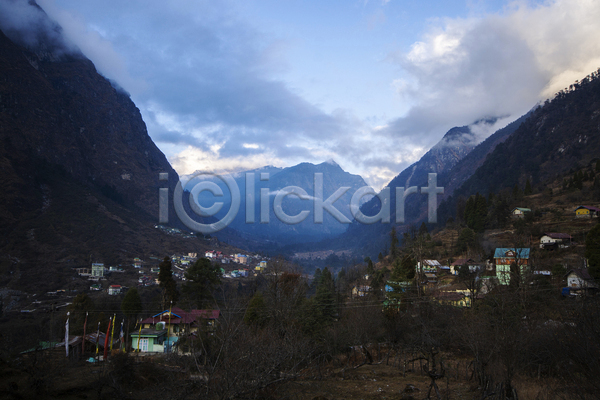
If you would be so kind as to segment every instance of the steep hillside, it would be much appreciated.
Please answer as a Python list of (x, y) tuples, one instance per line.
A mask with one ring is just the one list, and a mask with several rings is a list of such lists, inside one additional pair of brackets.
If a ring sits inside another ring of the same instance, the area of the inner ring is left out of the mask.
[(558, 93), (555, 98), (531, 112), (529, 116), (507, 140), (497, 146), (467, 181), (454, 192), (453, 198), (449, 198), (443, 206), (451, 215), (457, 197), (470, 195), (479, 192), (485, 195), (491, 191), (495, 192), (518, 185), (523, 188), (527, 180), (535, 187), (542, 188), (550, 181), (572, 170), (576, 170), (586, 166), (600, 155), (600, 80), (598, 71), (579, 81), (566, 90)]
[(504, 141), (526, 120), (530, 113), (527, 113), (491, 135), (455, 164), (451, 169), (443, 171), (438, 175), (438, 181), (444, 188), (444, 193), (442, 198), (447, 198), (471, 176), (476, 169), (483, 164), (486, 159), (487, 155), (491, 153), (496, 147), (496, 146)]
[[(392, 208), (390, 208), (392, 224), (383, 224), (379, 223), (368, 225), (353, 223), (345, 234), (328, 245), (336, 249), (348, 249), (350, 243), (359, 254), (374, 256), (384, 250), (388, 240), (388, 235), (396, 219), (395, 203), (396, 204), (395, 188), (415, 186), (420, 187), (427, 186), (427, 180), (428, 174), (433, 172), (438, 173), (438, 186), (445, 180), (450, 181), (452, 176), (451, 172), (455, 166), (476, 148), (477, 137), (474, 131), (474, 126), (483, 124), (489, 126), (495, 123), (497, 119), (489, 119), (476, 122), (472, 125), (453, 128), (446, 133), (440, 142), (430, 149), (420, 160), (404, 170), (386, 186), (392, 188), (390, 195)], [(427, 220), (427, 196), (420, 193), (407, 196), (405, 203), (405, 227)], [(380, 207), (380, 200), (375, 198), (361, 206), (361, 211), (367, 215), (375, 215)], [(486, 146), (493, 145), (497, 142), (493, 140), (487, 142)], [(485, 157), (486, 152), (481, 152), (481, 157)], [(466, 179), (464, 176), (456, 179)], [(446, 195), (449, 190), (444, 190)]]
[[(1, 260), (0, 283), (31, 279), (33, 272), (45, 271), (46, 278), (69, 266), (86, 265), (92, 260), (115, 263), (130, 261), (133, 256), (152, 253), (160, 255), (202, 245), (170, 237), (153, 227), (158, 221), (158, 190), (159, 186), (174, 188), (178, 177), (162, 153), (150, 139), (140, 113), (127, 94), (116, 88), (97, 72), (92, 62), (65, 42), (61, 35), (61, 29), (33, 2), (28, 2), (29, 11), (37, 22), (24, 31), (0, 25), (0, 182), (3, 188), (0, 198), (0, 240)], [(159, 181), (159, 173), (168, 173), (168, 182)], [(17, 279), (17, 270), (30, 272)]]

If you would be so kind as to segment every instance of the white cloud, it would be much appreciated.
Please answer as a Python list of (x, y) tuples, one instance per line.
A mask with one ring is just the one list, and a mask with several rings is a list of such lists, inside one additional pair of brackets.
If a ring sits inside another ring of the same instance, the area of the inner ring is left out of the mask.
[[(38, 0), (43, 8), (63, 26), (66, 34), (95, 64), (99, 71), (128, 90), (141, 111), (151, 136), (166, 153), (177, 171), (183, 174), (204, 169), (241, 170), (267, 165), (288, 166), (304, 161), (319, 162), (333, 157), (347, 171), (361, 174), (368, 183), (379, 188), (421, 156), (452, 127), (466, 125), (485, 117), (518, 117), (538, 102), (600, 67), (600, 2), (593, 0), (555, 0), (539, 5), (521, 2), (512, 3), (500, 13), (467, 18), (429, 20), (425, 33), (409, 47), (390, 54), (387, 59), (400, 69), (397, 79), (387, 84), (398, 93), (400, 108), (412, 105), (402, 117), (377, 123), (376, 127), (355, 116), (361, 113), (342, 109), (326, 112), (300, 95), (305, 88), (292, 88), (284, 79), (286, 70), (303, 67), (289, 63), (287, 38), (275, 37), (238, 14), (239, 6), (232, 2), (175, 0), (170, 2), (109, 0), (82, 2), (71, 0)], [(367, 14), (363, 28), (376, 27), (373, 31), (403, 28), (394, 22), (392, 11), (396, 4), (383, 0), (380, 8)], [(346, 58), (343, 65), (326, 65), (335, 69), (353, 68)], [(491, 132), (482, 128), (477, 134), (482, 139)], [(348, 81), (348, 87), (357, 86), (363, 82)], [(24, 19), (15, 18), (15, 24), (21, 24)]]
[(437, 20), (420, 41), (414, 44), (408, 52), (395, 52), (390, 58), (411, 76), (393, 82), (401, 95), (411, 99), (415, 104), (405, 117), (395, 120), (384, 133), (430, 147), (451, 127), (464, 125), (484, 117), (509, 115), (515, 118), (523, 114), (537, 102), (546, 98), (596, 69), (600, 64), (600, 42), (596, 39), (600, 34), (600, 2), (588, 0), (581, 1), (558, 0), (528, 7), (526, 3), (514, 3), (500, 15), (490, 15), (478, 18)]
[(60, 24), (64, 31), (64, 35), (88, 57), (94, 64), (97, 70), (106, 77), (115, 81), (121, 86), (127, 90), (135, 93), (143, 91), (147, 87), (146, 83), (139, 79), (134, 78), (129, 74), (123, 57), (116, 52), (111, 42), (104, 37), (106, 34), (100, 27), (87, 25), (81, 17), (71, 12), (58, 8), (53, 0), (37, 0), (38, 3), (50, 17)]

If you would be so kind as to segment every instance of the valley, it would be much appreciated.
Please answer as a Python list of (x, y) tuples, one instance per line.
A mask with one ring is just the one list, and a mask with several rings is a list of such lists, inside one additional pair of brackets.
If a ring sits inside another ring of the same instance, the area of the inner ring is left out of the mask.
[[(397, 163), (377, 159), (377, 151), (365, 158), (354, 149), (356, 138), (333, 126), (343, 112), (300, 127), (318, 145), (316, 154), (289, 143), (282, 146), (299, 162), (280, 167), (284, 158), (265, 158), (261, 148), (281, 146), (273, 137), (254, 143), (258, 130), (225, 128), (214, 120), (213, 99), (205, 105), (211, 129), (172, 122), (173, 131), (160, 131), (159, 125), (176, 117), (148, 101), (135, 104), (130, 93), (104, 76), (36, 1), (10, 0), (16, 20), (0, 17), (0, 327), (0, 398), (21, 398), (326, 399), (357, 398), (382, 399), (593, 399), (600, 391), (600, 172), (600, 68), (520, 115), (479, 116), (447, 130), (437, 142), (410, 142), (408, 134), (389, 134), (391, 123), (371, 131), (373, 143), (387, 133), (386, 151), (399, 154)], [(339, 155), (359, 157), (376, 171), (364, 179), (332, 160), (314, 161), (326, 153), (325, 131), (341, 140)], [(188, 163), (195, 148), (198, 165), (205, 165), (211, 151), (243, 159), (222, 172), (203, 170), (180, 176), (173, 166)], [(150, 136), (149, 129), (171, 149), (196, 140), (169, 160)], [(377, 183), (389, 168), (397, 174), (378, 190), (368, 187), (366, 179)], [(209, 140), (220, 128), (223, 139), (233, 131), (240, 137), (236, 144)], [(309, 120), (312, 108), (299, 113)], [(267, 126), (278, 126), (270, 114)], [(185, 125), (189, 133), (174, 132)], [(35, 25), (19, 24), (20, 18)]]

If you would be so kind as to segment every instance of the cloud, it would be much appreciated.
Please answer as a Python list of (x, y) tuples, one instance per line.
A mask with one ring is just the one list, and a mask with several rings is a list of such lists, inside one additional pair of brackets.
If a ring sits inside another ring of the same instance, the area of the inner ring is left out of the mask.
[(138, 92), (144, 90), (146, 86), (144, 82), (134, 78), (128, 72), (123, 58), (114, 49), (112, 43), (103, 36), (99, 30), (87, 25), (83, 19), (77, 15), (57, 7), (53, 0), (37, 0), (38, 4), (61, 26), (68, 41), (78, 48), (81, 49), (86, 57), (93, 61), (96, 68), (99, 72), (108, 78), (117, 82), (119, 86), (130, 92)]
[[(220, 157), (236, 165), (262, 166), (271, 157), (288, 165), (294, 160), (318, 161), (336, 154), (332, 148), (354, 132), (356, 123), (348, 113), (340, 112), (328, 114), (305, 100), (282, 81), (272, 78), (285, 69), (285, 41), (275, 37), (267, 37), (236, 15), (233, 7), (227, 3), (176, 1), (170, 3), (133, 1), (125, 5), (109, 0), (98, 12), (105, 29), (91, 30), (92, 23), (83, 24), (76, 14), (57, 9), (51, 0), (42, 0), (49, 11), (65, 28), (65, 32), (104, 73), (119, 82), (131, 95), (141, 111), (151, 136), (160, 146), (175, 145), (182, 153), (171, 157), (184, 174), (199, 168), (192, 166), (192, 160), (217, 162)], [(127, 14), (136, 4), (143, 13), (143, 18), (133, 18)], [(259, 148), (247, 147), (243, 143), (259, 143)], [(252, 159), (263, 164), (251, 164), (241, 158)], [(190, 152), (186, 146), (196, 148), (200, 152)], [(183, 161), (186, 155), (193, 159)], [(211, 146), (219, 149), (210, 151)]]
[(12, 40), (18, 43), (22, 44), (36, 52), (43, 49), (39, 54), (50, 54), (51, 57), (59, 57), (66, 53), (79, 53), (76, 47), (64, 40), (61, 29), (56, 23), (49, 19), (42, 9), (25, 1), (13, 0), (5, 0), (0, 3), (0, 29)]
[(600, 43), (596, 40), (600, 32), (600, 2), (557, 0), (536, 6), (528, 6), (524, 3), (515, 3), (501, 14), (469, 19), (446, 19), (433, 21), (429, 30), (420, 41), (414, 43), (408, 52), (391, 53), (389, 59), (409, 75), (394, 82), (399, 94), (409, 99), (415, 104), (405, 116), (391, 122), (386, 130), (379, 131), (380, 135), (402, 138), (429, 148), (450, 127), (463, 125), (483, 117), (509, 115), (516, 119), (539, 101), (544, 99), (594, 70), (600, 65)]
[[(369, 184), (379, 188), (419, 158), (452, 127), (466, 125), (487, 117), (506, 117), (502, 122), (519, 117), (536, 103), (596, 69), (600, 64), (600, 23), (600, 2), (592, 0), (555, 0), (538, 5), (520, 2), (512, 3), (499, 13), (463, 18), (430, 19), (424, 34), (410, 46), (390, 53), (384, 61), (398, 67), (398, 77), (389, 82), (403, 108), (411, 107), (404, 115), (373, 127), (369, 120), (360, 120), (353, 110), (343, 109), (326, 112), (319, 105), (307, 101), (301, 90), (285, 80), (285, 72), (293, 67), (288, 52), (295, 38), (279, 37), (244, 17), (239, 3), (229, 1), (177, 0), (167, 2), (135, 0), (125, 1), (38, 0), (43, 8), (63, 26), (65, 35), (91, 59), (102, 74), (116, 81), (128, 91), (141, 111), (151, 136), (168, 156), (176, 170), (183, 174), (211, 168), (231, 171), (261, 167), (265, 165), (290, 166), (303, 161), (320, 162), (333, 157), (345, 170), (360, 174)], [(367, 34), (402, 28), (394, 19), (394, 2), (382, 1), (373, 12), (362, 18), (361, 29), (377, 28)], [(0, 8), (0, 22), (23, 28), (30, 19), (22, 9), (5, 13)], [(492, 132), (489, 126), (473, 127), (479, 141)], [(338, 65), (327, 64), (327, 68), (353, 68), (346, 58)], [(348, 81), (349, 93), (364, 82)], [(0, 2), (2, 7), (15, 2)]]

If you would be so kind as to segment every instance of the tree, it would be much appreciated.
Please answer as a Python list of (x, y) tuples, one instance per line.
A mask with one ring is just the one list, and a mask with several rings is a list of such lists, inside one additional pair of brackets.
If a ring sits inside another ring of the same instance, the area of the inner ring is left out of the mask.
[(474, 196), (471, 196), (468, 200), (465, 207), (465, 219), (468, 227), (478, 232), (484, 231), (487, 214), (487, 203), (485, 197), (478, 193)]
[(514, 188), (513, 186), (513, 193), (512, 191), (513, 199), (515, 200), (519, 200), (522, 198), (523, 194), (523, 193), (519, 187), (518, 184), (515, 184)]
[(320, 268), (316, 268), (316, 269), (313, 275), (313, 280), (311, 283), (311, 290), (316, 288), (316, 287), (320, 281), (322, 272)]
[(531, 195), (533, 192), (530, 181), (531, 180), (527, 179), (524, 191), (524, 195)]
[(129, 318), (136, 319), (139, 314), (143, 311), (143, 308), (141, 298), (138, 292), (137, 288), (130, 288), (127, 292), (121, 304), (121, 309), (124, 314)]
[(165, 309), (170, 305), (175, 305), (179, 297), (179, 293), (177, 289), (176, 283), (172, 276), (172, 266), (170, 257), (165, 257), (163, 261), (159, 265), (159, 276), (158, 274), (159, 284), (160, 288), (163, 290), (162, 303), (162, 308)]
[(282, 337), (296, 329), (295, 324), (297, 321), (300, 308), (306, 298), (307, 284), (301, 273), (296, 272), (283, 258), (276, 258), (271, 261), (269, 268), (270, 274), (264, 276), (264, 280), (261, 284), (261, 291), (265, 301), (268, 321), (270, 326)]
[(399, 242), (397, 237), (396, 228), (392, 226), (392, 229), (390, 233), (390, 254), (392, 262), (397, 257), (398, 253), (398, 244)]
[(138, 292), (137, 288), (130, 288), (127, 292), (121, 304), (121, 309), (127, 318), (126, 331), (126, 338), (130, 338), (129, 337), (130, 322), (136, 320), (138, 315), (143, 311), (143, 308), (141, 298)]
[(463, 252), (467, 251), (471, 248), (477, 244), (477, 238), (475, 232), (471, 229), (467, 228), (461, 229), (461, 231), (457, 240), (457, 246), (459, 251)]
[(422, 222), (422, 223), (419, 229), (418, 234), (420, 236), (427, 236), (429, 232), (425, 223), (426, 222)]
[(374, 266), (372, 260), (368, 257), (366, 257), (365, 260), (367, 263), (367, 269), (366, 271), (368, 275), (372, 275), (374, 272)]
[(85, 320), (86, 313), (95, 311), (95, 307), (94, 303), (90, 297), (87, 294), (83, 293), (78, 295), (73, 299), (73, 303), (69, 307), (69, 311), (71, 312), (70, 325), (71, 332), (76, 333), (83, 332), (83, 328)]
[(219, 268), (214, 264), (210, 262), (207, 258), (199, 258), (185, 273), (186, 282), (182, 285), (182, 290), (187, 299), (192, 302), (193, 306), (200, 308), (204, 308), (210, 301), (213, 297), (213, 292), (215, 288), (220, 282), (221, 273)]
[(320, 280), (317, 285), (315, 297), (316, 306), (322, 318), (322, 322), (325, 324), (329, 324), (334, 319), (337, 314), (335, 298), (335, 284), (332, 276), (328, 268), (326, 266), (322, 272)]
[(585, 256), (588, 260), (588, 271), (592, 277), (596, 280), (600, 280), (600, 224), (598, 224), (589, 231), (586, 237), (585, 244)]
[(263, 296), (261, 292), (256, 292), (254, 296), (250, 300), (244, 316), (244, 322), (248, 325), (255, 325), (259, 327), (263, 327), (267, 320), (267, 315), (266, 304)]

